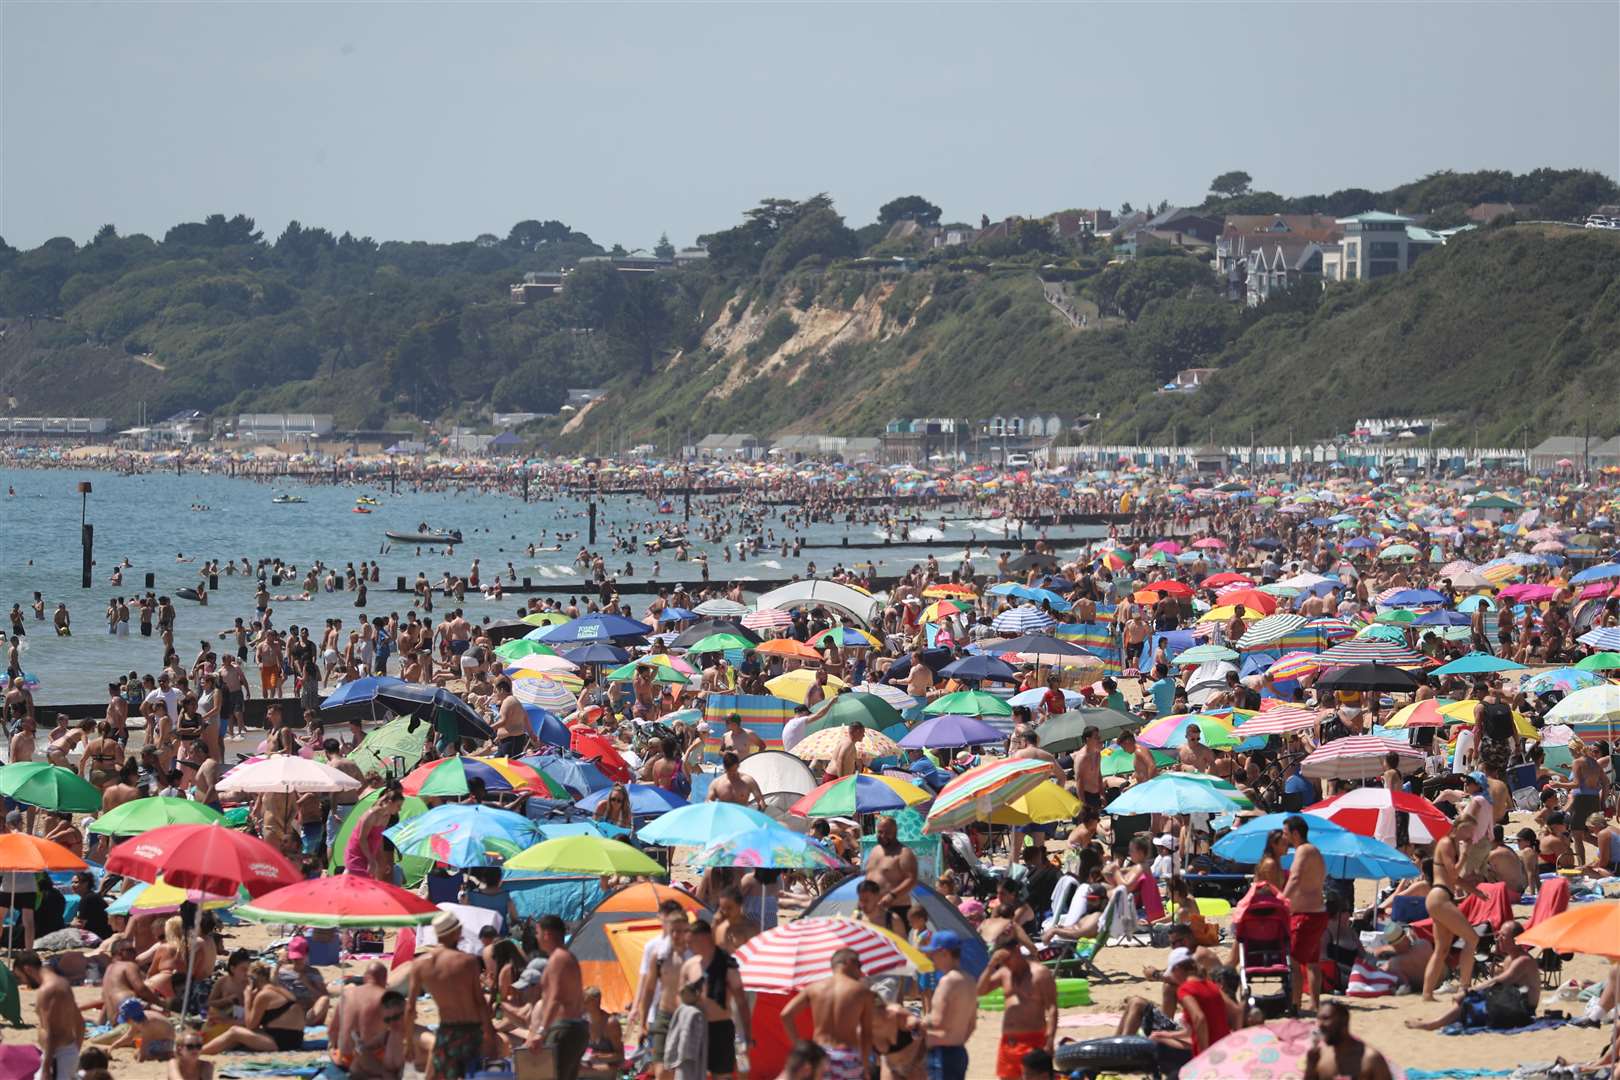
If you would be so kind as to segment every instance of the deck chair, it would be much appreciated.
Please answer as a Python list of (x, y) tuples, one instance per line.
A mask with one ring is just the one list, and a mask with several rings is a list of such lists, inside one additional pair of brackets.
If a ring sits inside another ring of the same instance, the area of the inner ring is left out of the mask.
[(1078, 921), (1079, 915), (1071, 917), (1068, 908), (1080, 890), (1080, 882), (1074, 875), (1064, 874), (1060, 878), (1052, 894), (1050, 911), (1040, 927), (1043, 932), (1055, 925), (1073, 925)]
[(1096, 966), (1096, 959), (1109, 941), (1112, 929), (1119, 915), (1121, 905), (1129, 902), (1123, 887), (1116, 887), (1110, 891), (1108, 900), (1099, 918), (1097, 933), (1091, 938), (1071, 942), (1069, 948), (1046, 963), (1057, 977), (1083, 977), (1104, 983), (1112, 978)]

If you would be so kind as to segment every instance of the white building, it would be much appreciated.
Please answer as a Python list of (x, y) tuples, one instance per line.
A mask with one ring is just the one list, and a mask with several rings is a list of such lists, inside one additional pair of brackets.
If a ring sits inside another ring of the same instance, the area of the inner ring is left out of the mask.
[(334, 417), (330, 414), (238, 414), (235, 431), (238, 439), (276, 443), (326, 437), (334, 431)]
[(1322, 271), (1324, 279), (1335, 281), (1365, 280), (1408, 271), (1422, 254), (1445, 243), (1446, 235), (1415, 226), (1411, 217), (1376, 211), (1336, 220), (1344, 229), (1344, 235), (1337, 245), (1327, 247), (1323, 252)]

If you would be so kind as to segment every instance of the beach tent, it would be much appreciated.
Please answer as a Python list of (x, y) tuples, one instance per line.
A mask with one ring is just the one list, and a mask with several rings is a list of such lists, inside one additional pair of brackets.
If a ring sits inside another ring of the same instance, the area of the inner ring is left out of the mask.
[(785, 609), (801, 607), (825, 606), (839, 611), (866, 626), (875, 625), (883, 607), (875, 597), (858, 589), (826, 580), (812, 579), (787, 584), (760, 596), (756, 606), (761, 609), (772, 608)]
[(749, 756), (739, 764), (739, 772), (755, 780), (765, 798), (767, 811), (780, 820), (792, 804), (817, 786), (814, 775), (807, 764), (795, 755), (781, 750), (765, 750)]
[(691, 895), (680, 890), (652, 883), (640, 883), (617, 890), (604, 898), (582, 923), (569, 942), (570, 949), (579, 960), (584, 985), (601, 987), (604, 1009), (614, 1012), (624, 1012), (632, 1005), (642, 949), (657, 933), (645, 939), (634, 937), (627, 939), (624, 947), (634, 949), (634, 964), (626, 971), (621, 965), (619, 954), (608, 934), (608, 927), (650, 920), (656, 929), (658, 905), (667, 899), (676, 899), (690, 913), (712, 919), (712, 913)]

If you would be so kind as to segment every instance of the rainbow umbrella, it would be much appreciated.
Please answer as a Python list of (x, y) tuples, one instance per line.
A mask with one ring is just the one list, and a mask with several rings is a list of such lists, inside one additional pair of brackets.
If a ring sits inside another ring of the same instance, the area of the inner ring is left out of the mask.
[(952, 780), (941, 790), (925, 822), (924, 831), (930, 834), (959, 828), (973, 821), (988, 820), (996, 807), (1007, 804), (1034, 790), (1051, 777), (1051, 763), (1035, 759), (999, 759), (971, 769)]
[(204, 893), (200, 891), (183, 889), (164, 883), (160, 875), (155, 883), (136, 883), (107, 905), (108, 915), (167, 914), (178, 912), (184, 902), (198, 903), (205, 911), (227, 908), (240, 901), (251, 899), (245, 890), (238, 890), (237, 896), (227, 896)]
[(1206, 714), (1194, 713), (1161, 718), (1144, 728), (1138, 735), (1138, 740), (1144, 745), (1154, 748), (1179, 748), (1187, 744), (1187, 729), (1192, 726), (1198, 726), (1203, 743), (1212, 748), (1227, 748), (1235, 746), (1243, 740), (1234, 735), (1231, 724), (1223, 719)]
[(253, 922), (290, 924), (300, 926), (340, 928), (372, 928), (413, 926), (427, 923), (440, 914), (440, 909), (429, 900), (390, 883), (353, 875), (343, 875), (310, 879), (278, 889), (234, 910), (234, 914)]
[(939, 622), (956, 615), (972, 612), (972, 608), (970, 604), (948, 599), (942, 599), (931, 604), (923, 610), (921, 617), (924, 622)]
[(859, 774), (833, 780), (808, 792), (790, 807), (790, 812), (803, 816), (830, 817), (854, 817), (860, 814), (891, 810), (928, 801), (930, 795), (914, 784), (890, 777), (870, 774)]
[(459, 797), (468, 794), (468, 779), (481, 780), (486, 791), (509, 791), (527, 789), (548, 798), (571, 799), (567, 788), (533, 766), (503, 758), (487, 758), (459, 756), (426, 763), (414, 770), (403, 779), (402, 786), (407, 794), (425, 797)]
[(1101, 563), (1112, 572), (1118, 572), (1127, 568), (1133, 560), (1130, 553), (1120, 548), (1113, 548), (1101, 552), (1098, 557)]

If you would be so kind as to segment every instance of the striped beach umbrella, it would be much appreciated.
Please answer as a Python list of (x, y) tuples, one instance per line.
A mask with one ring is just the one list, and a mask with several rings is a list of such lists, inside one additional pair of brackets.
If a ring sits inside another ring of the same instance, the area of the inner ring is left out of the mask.
[(1585, 738), (1601, 738), (1612, 739), (1620, 728), (1620, 685), (1606, 684), (1575, 691), (1556, 704), (1545, 717), (1546, 724), (1566, 724), (1575, 735)]
[(751, 609), (747, 605), (724, 598), (713, 598), (697, 605), (693, 610), (698, 614), (707, 617), (737, 617), (749, 613)]
[(886, 683), (864, 682), (851, 687), (851, 691), (877, 696), (898, 710), (903, 711), (917, 704), (917, 699), (906, 693), (898, 687)]
[(1599, 651), (1620, 651), (1620, 627), (1599, 627), (1579, 636), (1576, 641)]
[(741, 617), (742, 626), (755, 630), (784, 630), (792, 627), (792, 617), (790, 613), (781, 609), (767, 608), (749, 612)]
[(833, 954), (849, 948), (860, 958), (862, 976), (899, 975), (931, 971), (932, 963), (894, 935), (871, 924), (844, 917), (808, 917), (763, 932), (748, 941), (735, 953), (745, 989), (757, 992), (791, 992), (826, 978)]
[(959, 828), (972, 821), (988, 820), (995, 807), (1009, 803), (1037, 787), (1051, 776), (1051, 763), (1036, 759), (996, 759), (967, 771), (946, 784), (937, 797), (925, 823), (925, 832), (932, 834)]
[(1144, 727), (1138, 735), (1138, 741), (1151, 748), (1170, 749), (1182, 747), (1188, 743), (1188, 728), (1197, 727), (1204, 744), (1216, 749), (1236, 746), (1243, 739), (1234, 736), (1230, 722), (1211, 715), (1194, 713), (1163, 717)]
[(993, 618), (992, 627), (998, 633), (1013, 635), (1019, 635), (1039, 633), (1049, 629), (1056, 624), (1056, 619), (1042, 609), (1032, 604), (1025, 604), (1002, 612)]
[(790, 807), (790, 812), (803, 816), (828, 817), (855, 817), (860, 814), (894, 810), (928, 801), (930, 795), (915, 784), (887, 776), (858, 774), (830, 781), (805, 794)]
[(1441, 711), (1441, 707), (1449, 703), (1449, 699), (1426, 699), (1403, 707), (1391, 716), (1382, 726), (1388, 729), (1396, 730), (1421, 727), (1443, 727), (1449, 722), (1447, 716)]
[(1434, 843), (1451, 831), (1451, 822), (1432, 802), (1419, 796), (1372, 787), (1363, 787), (1304, 808), (1309, 812), (1324, 817), (1361, 836), (1380, 838), (1391, 844), (1395, 836), (1395, 813), (1402, 812), (1409, 814), (1409, 836), (1412, 844)]
[(526, 790), (550, 798), (567, 799), (571, 797), (566, 787), (547, 776), (535, 767), (503, 758), (457, 757), (438, 760), (421, 765), (401, 780), (406, 794), (427, 797), (459, 797), (468, 794), (468, 779), (482, 781), (486, 791), (505, 791)]
[(1326, 642), (1335, 643), (1352, 638), (1356, 635), (1359, 627), (1346, 620), (1334, 617), (1320, 617), (1306, 621), (1306, 628), (1317, 631)]
[(1320, 723), (1324, 714), (1318, 711), (1298, 706), (1285, 706), (1263, 712), (1240, 723), (1235, 733), (1245, 739), (1260, 735), (1283, 734), (1313, 729)]
[(1306, 625), (1307, 620), (1302, 616), (1289, 613), (1279, 613), (1265, 617), (1252, 624), (1236, 643), (1236, 648), (1245, 650), (1271, 647), (1285, 637), (1298, 631)]
[(1316, 665), (1321, 668), (1351, 666), (1362, 664), (1380, 664), (1411, 669), (1422, 668), (1426, 662), (1423, 656), (1407, 647), (1390, 642), (1366, 638), (1357, 638), (1342, 642), (1316, 656)]
[(1380, 776), (1386, 767), (1385, 757), (1394, 752), (1399, 758), (1397, 767), (1402, 773), (1410, 775), (1421, 770), (1424, 764), (1424, 756), (1421, 751), (1407, 743), (1375, 736), (1348, 736), (1328, 743), (1305, 757), (1301, 766), (1302, 774), (1311, 779), (1365, 779)]
[(515, 679), (513, 685), (513, 693), (521, 703), (535, 705), (553, 712), (561, 712), (572, 711), (576, 704), (576, 696), (559, 682), (548, 677)]
[(1302, 652), (1290, 652), (1281, 656), (1268, 667), (1266, 673), (1274, 682), (1296, 680), (1305, 675), (1314, 674), (1318, 669), (1317, 664), (1318, 654)]

